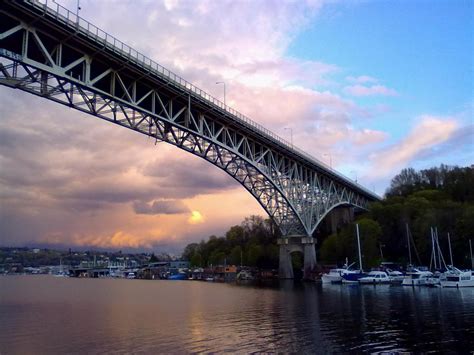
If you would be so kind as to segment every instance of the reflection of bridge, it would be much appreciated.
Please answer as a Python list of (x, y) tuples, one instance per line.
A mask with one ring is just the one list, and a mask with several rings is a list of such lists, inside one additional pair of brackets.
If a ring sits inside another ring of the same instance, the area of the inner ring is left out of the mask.
[(304, 252), (305, 270), (311, 269), (316, 263), (313, 233), (320, 222), (334, 207), (344, 205), (365, 209), (370, 201), (377, 200), (378, 196), (333, 170), (323, 163), (303, 152), (258, 124), (252, 121), (103, 31), (50, 0), (3, 0), (0, 4), (0, 84), (26, 91), (169, 143), (200, 157), (227, 172), (253, 195), (279, 227), (284, 237), (280, 241), (280, 276), (293, 277), (289, 254), (296, 249)]

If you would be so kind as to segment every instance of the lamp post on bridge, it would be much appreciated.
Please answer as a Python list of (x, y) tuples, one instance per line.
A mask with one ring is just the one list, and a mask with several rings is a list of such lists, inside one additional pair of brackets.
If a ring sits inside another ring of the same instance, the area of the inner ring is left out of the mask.
[(290, 127), (284, 127), (284, 130), (289, 130), (290, 132), (290, 140), (291, 146), (293, 149), (293, 129)]
[(323, 157), (326, 156), (330, 157), (329, 158), (330, 167), (332, 170), (332, 158), (331, 154), (327, 153), (325, 153), (324, 152)]
[(357, 172), (354, 170), (353, 169), (350, 173), (352, 174), (353, 173), (355, 177), (354, 181), (355, 181), (356, 184), (357, 182)]
[(225, 82), (219, 81), (215, 83), (217, 84), (215, 85), (219, 84), (223, 84), (224, 90), (224, 104), (226, 107), (226, 86)]
[(80, 0), (77, 0), (77, 7), (76, 11), (77, 10), (76, 14), (77, 18), (77, 22), (79, 23), (79, 12), (81, 9), (80, 4)]

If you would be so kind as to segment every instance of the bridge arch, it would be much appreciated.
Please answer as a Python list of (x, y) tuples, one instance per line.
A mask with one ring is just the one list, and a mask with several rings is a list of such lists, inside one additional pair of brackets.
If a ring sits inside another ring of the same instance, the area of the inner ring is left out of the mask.
[(343, 206), (351, 207), (351, 204), (348, 202), (350, 201), (342, 201), (334, 204), (322, 214), (319, 218), (319, 219), (313, 228), (311, 232), (312, 235), (316, 230), (319, 225), (324, 219), (327, 216), (338, 207)]

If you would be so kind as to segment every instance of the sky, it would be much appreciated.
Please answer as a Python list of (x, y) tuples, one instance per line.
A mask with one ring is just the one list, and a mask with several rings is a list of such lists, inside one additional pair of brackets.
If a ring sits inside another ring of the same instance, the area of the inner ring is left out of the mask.
[[(474, 77), (473, 2), (468, 0), (379, 0), (235, 1), (123, 0), (94, 1), (81, 0), (81, 16), (218, 98), (223, 99), (223, 87), (215, 82), (226, 82), (226, 103), (289, 141), (292, 134), (293, 144), (382, 196), (393, 177), (404, 168), (424, 169), (442, 164), (465, 166), (474, 164)], [(265, 216), (263, 209), (243, 187), (216, 167), (165, 143), (156, 144), (147, 137), (22, 92), (0, 87), (0, 246), (37, 246), (178, 252), (188, 243), (205, 239), (211, 235), (223, 235), (227, 229), (253, 214)], [(57, 0), (71, 10), (75, 9), (76, 0)]]

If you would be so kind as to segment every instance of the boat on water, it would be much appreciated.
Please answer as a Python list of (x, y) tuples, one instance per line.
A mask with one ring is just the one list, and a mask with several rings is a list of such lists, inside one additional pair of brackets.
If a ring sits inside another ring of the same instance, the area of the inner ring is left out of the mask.
[(183, 273), (177, 273), (179, 274), (174, 274), (169, 276), (168, 279), (169, 280), (187, 280), (187, 275)]
[(342, 275), (342, 283), (346, 284), (350, 284), (359, 283), (359, 279), (363, 277), (367, 276), (367, 274), (363, 272), (362, 263), (362, 258), (360, 242), (359, 230), (359, 226), (360, 225), (356, 224), (356, 228), (357, 244), (358, 248), (359, 266), (359, 270), (350, 273), (346, 273)]
[(330, 269), (328, 273), (323, 274), (321, 278), (323, 284), (324, 283), (341, 283), (343, 278), (343, 275), (347, 273), (353, 273), (357, 271), (352, 270), (347, 269), (349, 268), (336, 268), (334, 269)]
[(413, 269), (412, 271), (408, 272), (402, 282), (403, 287), (404, 286), (425, 286), (429, 284), (434, 275), (431, 271), (424, 271), (417, 269)]
[(382, 271), (370, 271), (366, 276), (362, 277), (358, 280), (360, 284), (389, 284), (391, 281), (391, 279), (387, 273), (388, 272)]
[(368, 274), (362, 271), (359, 270), (352, 273), (348, 273), (343, 275), (342, 278), (342, 283), (347, 284), (358, 284), (360, 279), (367, 276)]
[(322, 283), (326, 284), (331, 283), (342, 283), (343, 275), (347, 274), (356, 273), (359, 271), (350, 269), (351, 267), (354, 263), (353, 263), (349, 265), (346, 257), (346, 262), (342, 268), (338, 268), (330, 269), (328, 273), (324, 273), (321, 277), (321, 279)]
[(448, 271), (445, 272), (441, 278), (440, 276), (440, 283), (439, 281), (441, 287), (455, 287), (457, 288), (462, 287), (474, 287), (474, 276), (473, 271), (469, 270), (463, 271), (453, 266), (448, 266)]
[(386, 270), (391, 282), (394, 283), (402, 283), (405, 277), (405, 276), (401, 271), (395, 270)]

